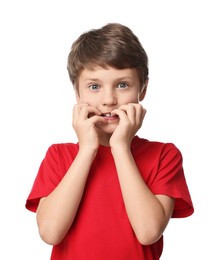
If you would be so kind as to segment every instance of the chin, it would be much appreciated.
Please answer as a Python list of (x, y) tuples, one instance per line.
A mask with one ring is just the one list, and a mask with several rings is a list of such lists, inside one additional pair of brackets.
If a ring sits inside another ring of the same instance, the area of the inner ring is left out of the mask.
[(110, 125), (105, 126), (99, 127), (99, 130), (104, 133), (109, 135), (113, 134), (113, 133), (115, 130), (117, 126), (115, 125), (110, 126), (112, 125)]

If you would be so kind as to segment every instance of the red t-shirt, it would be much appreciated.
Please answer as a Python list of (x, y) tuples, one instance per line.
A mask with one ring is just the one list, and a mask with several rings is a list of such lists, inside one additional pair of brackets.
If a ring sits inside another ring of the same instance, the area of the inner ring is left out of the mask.
[[(163, 247), (163, 236), (154, 244), (148, 246), (144, 246), (139, 243), (133, 231), (126, 213), (114, 161), (109, 147), (100, 146), (95, 159), (91, 167), (84, 193), (78, 212), (73, 223), (66, 236), (61, 243), (53, 247), (51, 259), (56, 260), (148, 260), (159, 260)], [(155, 194), (163, 194), (175, 198), (175, 207), (172, 217), (187, 217), (193, 213), (193, 206), (185, 178), (182, 165), (182, 156), (179, 150), (173, 144), (169, 143), (151, 142), (136, 136), (133, 140), (131, 147), (132, 153), (138, 168), (145, 182), (151, 191)], [(34, 212), (36, 211), (40, 198), (45, 197), (50, 194), (59, 183), (69, 168), (78, 152), (79, 147), (78, 144), (54, 144), (49, 148), (43, 161), (40, 167), (33, 186), (26, 203), (26, 208)]]

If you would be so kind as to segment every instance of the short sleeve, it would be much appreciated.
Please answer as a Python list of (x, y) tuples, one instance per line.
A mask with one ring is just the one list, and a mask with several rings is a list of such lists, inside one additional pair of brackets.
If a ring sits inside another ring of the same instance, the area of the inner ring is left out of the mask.
[(59, 175), (59, 166), (57, 153), (56, 146), (52, 145), (48, 150), (39, 168), (38, 173), (36, 177), (30, 193), (28, 197), (25, 205), (27, 209), (31, 211), (36, 212), (39, 202), (40, 199), (49, 195), (54, 189), (58, 184), (60, 182), (61, 178)]
[(174, 211), (172, 217), (177, 218), (186, 217), (191, 215), (194, 211), (192, 202), (190, 194), (184, 174), (182, 154), (176, 146), (172, 144), (164, 144), (162, 151), (161, 150), (160, 162), (158, 166), (158, 170), (154, 180), (151, 186), (151, 190), (152, 190), (154, 194), (163, 194), (175, 198), (175, 204)]

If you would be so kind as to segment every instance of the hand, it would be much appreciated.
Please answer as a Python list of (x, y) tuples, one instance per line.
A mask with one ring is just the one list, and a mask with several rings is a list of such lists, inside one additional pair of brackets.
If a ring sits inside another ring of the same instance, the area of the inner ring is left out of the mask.
[(119, 123), (115, 130), (110, 139), (110, 145), (112, 148), (118, 146), (129, 148), (132, 140), (136, 133), (138, 131), (142, 124), (146, 111), (140, 104), (132, 103), (129, 104), (120, 106), (118, 109), (112, 111), (111, 113), (119, 116)]
[(106, 121), (102, 116), (101, 118), (101, 113), (98, 109), (94, 107), (84, 103), (85, 104), (77, 104), (74, 106), (73, 113), (73, 119), (72, 124), (78, 138), (79, 144), (81, 149), (82, 148), (88, 150), (93, 149), (91, 150), (96, 151), (98, 149), (99, 145), (99, 139), (98, 130), (96, 126), (96, 124), (102, 123), (106, 123)]

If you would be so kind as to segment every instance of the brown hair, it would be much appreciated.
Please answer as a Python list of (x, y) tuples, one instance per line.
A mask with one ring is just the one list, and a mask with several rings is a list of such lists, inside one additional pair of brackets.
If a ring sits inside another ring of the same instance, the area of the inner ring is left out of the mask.
[(100, 66), (104, 68), (110, 66), (118, 69), (133, 68), (137, 70), (140, 80), (141, 88), (144, 86), (149, 74), (148, 65), (148, 57), (137, 37), (128, 27), (117, 23), (110, 23), (98, 29), (93, 29), (80, 35), (78, 39), (72, 44), (71, 50), (68, 56), (68, 62), (67, 67), (70, 79), (75, 89), (78, 90), (78, 79), (81, 72), (84, 68), (92, 69), (96, 65)]

